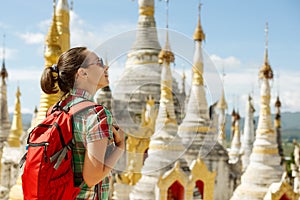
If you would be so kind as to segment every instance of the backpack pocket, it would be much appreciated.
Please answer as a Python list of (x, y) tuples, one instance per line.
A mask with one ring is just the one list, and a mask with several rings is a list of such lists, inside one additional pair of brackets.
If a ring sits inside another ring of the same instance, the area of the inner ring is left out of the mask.
[(28, 199), (38, 198), (45, 193), (45, 185), (41, 184), (37, 184), (46, 180), (49, 172), (47, 165), (43, 164), (49, 162), (49, 160), (46, 152), (49, 145), (49, 143), (47, 142), (43, 142), (39, 143), (29, 143), (28, 146), (28, 151), (26, 157), (27, 161), (29, 158), (30, 162), (26, 163), (23, 174), (22, 175), (22, 185), (24, 193), (24, 196), (30, 198)]
[(49, 194), (49, 199), (53, 200), (70, 199), (75, 199), (78, 194), (79, 194), (80, 190), (80, 188), (78, 187), (74, 187), (74, 181), (72, 168), (69, 168), (68, 171), (67, 171), (59, 177), (57, 177), (54, 179), (50, 180), (49, 186), (50, 188), (51, 194)]

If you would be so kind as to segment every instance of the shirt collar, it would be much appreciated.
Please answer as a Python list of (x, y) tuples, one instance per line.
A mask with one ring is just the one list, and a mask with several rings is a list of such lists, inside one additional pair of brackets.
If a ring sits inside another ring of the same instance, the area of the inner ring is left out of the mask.
[(93, 99), (93, 95), (92, 95), (87, 91), (83, 89), (77, 88), (73, 88), (70, 93), (72, 95), (78, 97), (84, 98), (92, 101)]

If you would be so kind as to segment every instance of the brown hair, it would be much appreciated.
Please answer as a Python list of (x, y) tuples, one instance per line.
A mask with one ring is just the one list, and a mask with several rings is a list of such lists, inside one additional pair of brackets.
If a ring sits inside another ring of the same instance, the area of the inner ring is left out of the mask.
[[(63, 95), (66, 95), (74, 86), (75, 80), (75, 76), (77, 72), (77, 70), (81, 67), (85, 60), (87, 55), (86, 50), (88, 49), (85, 47), (74, 47), (76, 48), (72, 48), (60, 55), (56, 67), (46, 67), (43, 72), (40, 83), (41, 85), (42, 90), (47, 94), (53, 94), (57, 93), (60, 89), (63, 93)], [(58, 83), (59, 90), (56, 85), (56, 80)]]

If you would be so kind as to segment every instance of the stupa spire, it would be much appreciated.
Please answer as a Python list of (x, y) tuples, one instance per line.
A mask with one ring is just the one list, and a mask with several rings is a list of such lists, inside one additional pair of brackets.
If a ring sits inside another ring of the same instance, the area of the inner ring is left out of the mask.
[(284, 156), (282, 144), (281, 135), (281, 110), (280, 112), (281, 106), (281, 102), (279, 96), (280, 95), (278, 95), (275, 102), (275, 115), (274, 124), (276, 135), (278, 147), (278, 151), (280, 156), (281, 156), (281, 164), (282, 164), (284, 160)]
[(273, 78), (273, 72), (269, 63), (268, 48), (268, 33), (269, 29), (268, 26), (268, 22), (266, 22), (265, 33), (266, 33), (265, 50), (264, 63), (259, 73), (259, 78), (262, 79), (262, 78), (271, 79)]
[(194, 35), (195, 47), (194, 60), (192, 70), (193, 74), (192, 75), (192, 84), (195, 85), (203, 86), (203, 59), (202, 46), (202, 42), (205, 38), (205, 35), (202, 29), (200, 22), (200, 12), (201, 4), (199, 4), (198, 22)]
[(50, 67), (57, 62), (57, 60), (59, 56), (62, 52), (61, 44), (62, 40), (61, 40), (57, 25), (56, 7), (56, 3), (55, 0), (53, 0), (53, 13), (52, 22), (47, 35), (46, 37), (45, 46), (45, 50), (44, 54), (45, 60), (45, 67)]
[(155, 130), (158, 130), (167, 123), (172, 123), (176, 125), (177, 127), (176, 115), (175, 115), (173, 98), (172, 89), (172, 75), (170, 67), (170, 64), (174, 62), (175, 58), (170, 48), (169, 40), (168, 35), (168, 0), (167, 0), (166, 19), (167, 17), (166, 32), (166, 39), (165, 48), (160, 51), (159, 56), (159, 61), (158, 59), (159, 64), (162, 64), (161, 85), (161, 90), (160, 105), (156, 122), (156, 126)]
[(227, 104), (225, 97), (224, 86), (224, 80), (225, 74), (224, 69), (223, 67), (222, 79), (223, 85), (221, 97), (217, 103), (216, 107), (219, 111), (218, 124), (218, 141), (225, 149), (226, 147), (226, 127), (225, 129), (226, 123), (226, 116), (225, 111), (226, 111), (228, 107)]
[(16, 95), (15, 108), (13, 117), (12, 124), (9, 137), (8, 138), (8, 143), (10, 147), (20, 147), (20, 138), (23, 133), (22, 120), (21, 105), (20, 98), (21, 94), (19, 86), (18, 85)]
[(5, 85), (6, 85), (6, 79), (8, 76), (8, 75), (5, 64), (5, 33), (3, 36), (3, 47), (2, 51), (3, 49), (2, 60), (2, 67), (1, 72), (2, 84)]
[[(209, 115), (209, 111), (203, 81), (203, 64), (202, 41), (198, 38), (194, 38), (195, 42), (195, 47), (193, 60), (192, 73), (192, 84), (190, 92), (190, 96), (187, 104), (185, 117), (179, 128), (178, 134), (182, 137), (184, 145), (186, 145), (190, 147), (190, 152), (188, 149), (186, 156), (189, 157), (186, 161), (190, 164), (192, 160), (198, 158), (199, 149), (202, 143), (199, 133), (206, 135), (206, 134), (209, 129), (210, 120)], [(199, 139), (195, 139), (196, 135), (199, 135)], [(190, 146), (190, 142), (194, 143)], [(198, 23), (197, 27), (200, 25)], [(188, 155), (191, 153), (192, 155)]]
[[(269, 57), (265, 56), (265, 61), (259, 75), (261, 80), (260, 97), (261, 95), (260, 109), (258, 125), (256, 131), (256, 135), (254, 143), (252, 152), (250, 156), (250, 162), (248, 166), (241, 179), (241, 184), (237, 188), (234, 193), (232, 199), (262, 199), (267, 192), (269, 187), (272, 183), (280, 181), (283, 170), (281, 164), (281, 157), (279, 156), (276, 135), (273, 128), (271, 120), (270, 104), (271, 94), (269, 80), (273, 78), (272, 70), (268, 62), (267, 58)], [(266, 35), (268, 35), (268, 27), (266, 23)], [(268, 40), (266, 36), (266, 45)], [(267, 47), (266, 50), (267, 53)]]
[[(58, 58), (61, 54), (62, 53), (61, 44), (62, 43), (58, 30), (57, 26), (56, 9), (56, 4), (55, 0), (53, 0), (53, 14), (52, 23), (46, 37), (45, 46), (44, 56), (45, 58), (45, 67), (51, 67), (52, 65), (57, 63)], [(38, 114), (36, 119), (36, 123), (40, 122), (41, 120), (45, 118), (46, 114), (47, 111), (49, 107), (57, 102), (59, 98), (59, 92), (55, 94), (46, 94), (42, 92), (40, 100), (40, 105), (38, 110)]]
[(58, 1), (55, 12), (56, 16), (56, 20), (57, 28), (59, 34), (60, 40), (61, 51), (64, 52), (70, 48), (70, 15), (69, 13), (70, 11), (68, 3), (68, 0), (58, 0)]
[(205, 40), (205, 34), (203, 30), (201, 25), (200, 14), (201, 9), (202, 5), (203, 4), (199, 3), (198, 10), (198, 21), (193, 37), (195, 41), (197, 40), (202, 42), (203, 41)]
[(238, 162), (241, 154), (241, 142), (240, 125), (240, 116), (238, 110), (235, 115), (235, 116), (234, 134), (231, 143), (231, 145), (229, 153), (229, 163), (233, 163), (234, 164)]
[(242, 170), (244, 171), (247, 167), (249, 165), (250, 155), (252, 151), (254, 139), (255, 139), (254, 117), (254, 113), (255, 111), (252, 100), (252, 98), (249, 94), (246, 106), (245, 118), (244, 123), (244, 129), (243, 134), (242, 149), (243, 153), (242, 160)]

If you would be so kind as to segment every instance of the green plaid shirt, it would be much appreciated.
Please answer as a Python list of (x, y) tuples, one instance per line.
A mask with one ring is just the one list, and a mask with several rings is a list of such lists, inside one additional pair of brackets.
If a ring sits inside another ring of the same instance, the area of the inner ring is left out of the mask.
[[(98, 186), (88, 187), (85, 183), (82, 176), (83, 166), (87, 143), (102, 139), (108, 137), (110, 142), (113, 137), (112, 128), (112, 116), (109, 110), (103, 106), (100, 105), (95, 107), (85, 110), (77, 114), (73, 118), (73, 130), (75, 142), (75, 146), (73, 148), (73, 167), (75, 183), (75, 186), (80, 186), (81, 190), (76, 199), (79, 200), (104, 200), (108, 199), (109, 191), (109, 186), (110, 176), (105, 177), (100, 184), (100, 195), (99, 199), (97, 193)], [(73, 89), (71, 92), (71, 99), (66, 105), (70, 106), (84, 100), (93, 100), (93, 97), (87, 91), (79, 89)]]

